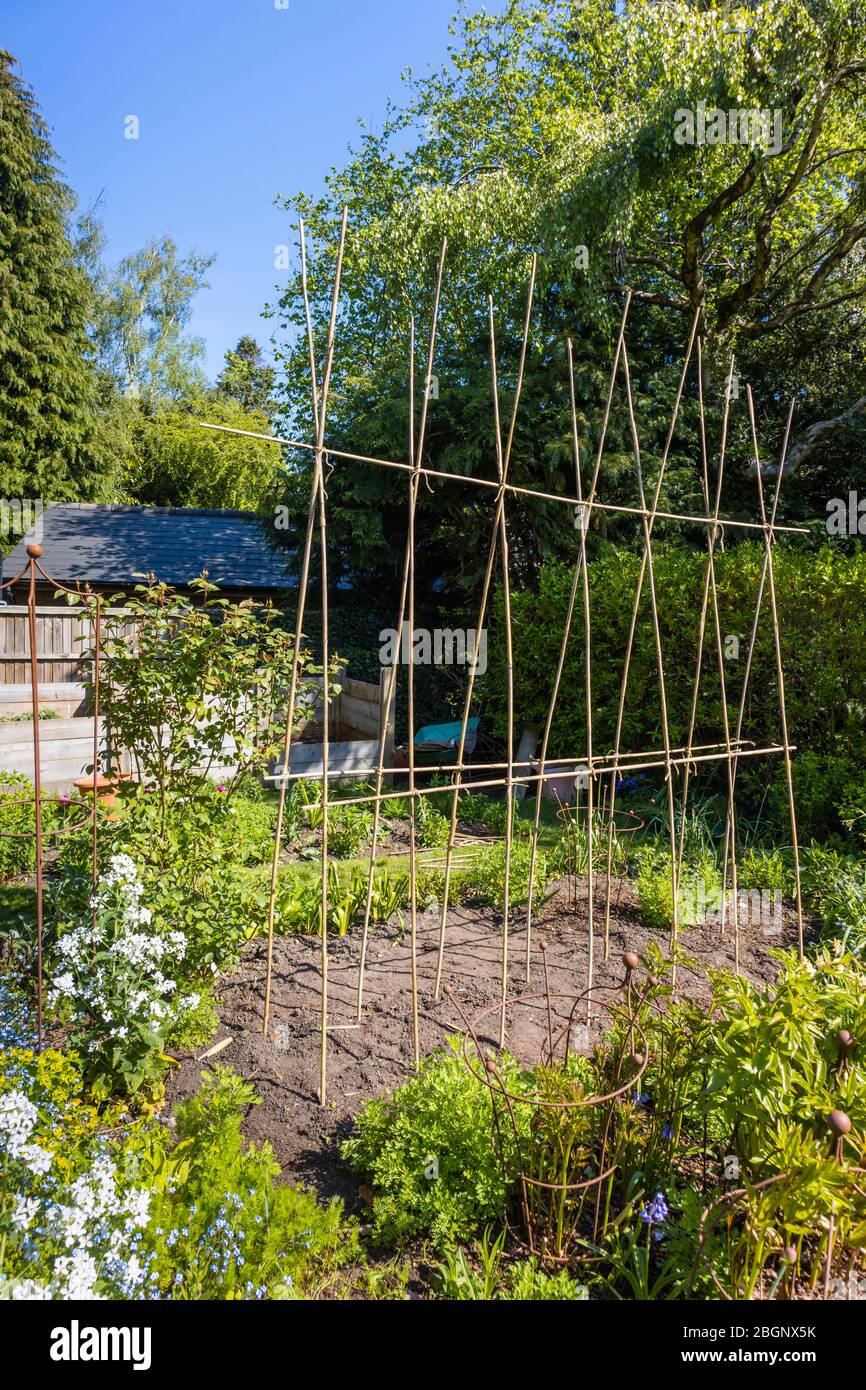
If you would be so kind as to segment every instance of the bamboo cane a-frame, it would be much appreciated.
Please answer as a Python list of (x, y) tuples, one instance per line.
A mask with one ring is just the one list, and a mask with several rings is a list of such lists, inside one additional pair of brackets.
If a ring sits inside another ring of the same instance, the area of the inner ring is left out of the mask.
[[(728, 378), (715, 490), (710, 483), (699, 317), (695, 316), (686, 345), (666, 441), (651, 491), (647, 490), (627, 349), (630, 296), (625, 299), (591, 478), (583, 489), (573, 343), (567, 342), (568, 386), (575, 475), (574, 495), (558, 495), (522, 485), (511, 477), (515, 435), (531, 342), (537, 262), (531, 258), (516, 382), (503, 438), (494, 301), (487, 304), (491, 370), (492, 478), (444, 472), (424, 463), (446, 258), (443, 242), (435, 279), (420, 416), (417, 420), (415, 320), (409, 331), (407, 460), (377, 458), (326, 446), (327, 399), (336, 358), (341, 280), (349, 246), (347, 213), (343, 212), (323, 369), (319, 380), (308, 285), (304, 228), (300, 227), (301, 281), (309, 358), (314, 443), (230, 430), (313, 453), (311, 492), (301, 564), (295, 647), (281, 765), (275, 779), (279, 795), (267, 922), (268, 936), (263, 1029), (268, 1032), (273, 982), (273, 946), (287, 787), (295, 780), (314, 775), (322, 784), (320, 1101), (327, 1099), (328, 1035), (332, 1025), (328, 997), (328, 811), (330, 782), (343, 775), (328, 762), (329, 620), (326, 468), (345, 462), (408, 474), (408, 510), (397, 631), (408, 621), (412, 651), (416, 600), (415, 555), (424, 510), (418, 506), (421, 479), (491, 491), (490, 527), (475, 632), (483, 631), (497, 575), (503, 598), (507, 736), (503, 760), (467, 762), (467, 733), (476, 689), (477, 653), (469, 665), (451, 786), (418, 785), (414, 752), (415, 714), (413, 663), (408, 666), (408, 769), (387, 767), (384, 738), (376, 764), (362, 771), (373, 780), (373, 791), (344, 799), (343, 805), (371, 804), (374, 809), (363, 931), (360, 938), (355, 1026), (363, 1026), (365, 975), (375, 869), (386, 777), (406, 774), (410, 826), (409, 871), (413, 1059), (420, 1061), (419, 1004), (421, 993), (416, 949), (417, 883), (416, 814), (421, 799), (446, 795), (450, 800), (435, 975), (428, 983), (432, 998), (439, 999), (448, 964), (448, 927), (461, 789), (470, 769), (473, 789), (499, 789), (506, 797), (504, 887), (501, 911), (500, 1046), (506, 1043), (511, 935), (524, 931), (523, 973), (528, 980), (532, 966), (533, 872), (525, 914), (516, 926), (511, 902), (514, 790), (517, 783), (539, 788), (530, 840), (531, 865), (536, 865), (541, 789), (548, 774), (551, 735), (570, 646), (582, 642), (586, 703), (585, 748), (555, 760), (557, 769), (570, 765), (585, 779), (589, 860), (587, 907), (588, 954), (586, 990), (592, 990), (595, 953), (595, 819), (602, 805), (605, 872), (602, 948), (608, 954), (617, 788), (624, 772), (663, 770), (669, 835), (673, 919), (669, 944), (674, 982), (679, 934), (678, 905), (689, 783), (699, 766), (725, 765), (727, 796), (724, 854), (723, 924), (729, 870), (732, 884), (735, 968), (740, 961), (736, 897), (736, 777), (741, 759), (781, 755), (784, 760), (794, 856), (799, 951), (803, 953), (803, 915), (781, 634), (773, 548), (779, 533), (802, 534), (806, 529), (776, 523), (791, 417), (769, 514), (764, 501), (753, 402), (747, 395), (758, 488), (759, 522), (725, 517), (721, 510), (733, 366)], [(579, 546), (538, 758), (524, 766), (515, 759), (514, 652), (512, 636), (508, 504), (513, 497), (558, 504), (577, 518)], [(587, 536), (594, 514), (631, 515), (640, 526), (641, 556), (621, 679), (614, 748), (597, 755), (593, 729), (593, 672), (600, 658), (593, 650)], [(675, 748), (671, 742), (663, 636), (652, 533), (659, 518), (703, 529), (707, 547), (687, 742)], [(765, 554), (735, 727), (731, 729), (715, 559), (727, 533), (753, 533), (763, 538)], [(325, 717), (321, 772), (291, 772), (290, 763), (299, 681), (301, 643), (315, 536), (319, 536)], [(622, 740), (635, 638), (645, 597), (652, 629), (662, 738), (660, 749), (623, 750)], [(660, 507), (665, 475), (685, 395), (695, 390), (700, 427), (702, 514), (671, 512)], [(756, 747), (742, 737), (747, 696), (765, 592), (769, 601), (779, 705), (780, 741)], [(618, 387), (624, 395), (635, 475), (636, 503), (630, 506), (605, 502), (598, 493), (613, 402)], [(709, 624), (724, 714), (717, 742), (694, 743)], [(395, 666), (387, 698), (393, 698)], [(605, 779), (605, 798), (596, 792)]]

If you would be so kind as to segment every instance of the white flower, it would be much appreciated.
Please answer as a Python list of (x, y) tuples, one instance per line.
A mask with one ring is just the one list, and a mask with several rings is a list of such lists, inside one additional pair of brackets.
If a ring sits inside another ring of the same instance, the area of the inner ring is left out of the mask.
[(17, 1281), (13, 1281), (7, 1286), (8, 1292), (0, 1289), (0, 1298), (5, 1298), (16, 1301), (41, 1301), (50, 1300), (55, 1296), (50, 1285), (40, 1283), (31, 1279), (23, 1279)]
[(18, 1196), (15, 1202), (15, 1207), (12, 1218), (14, 1224), (20, 1229), (25, 1231), (29, 1228), (39, 1209), (40, 1205), (38, 1199)]
[(100, 1298), (94, 1290), (98, 1275), (98, 1268), (93, 1256), (85, 1251), (80, 1250), (71, 1255), (59, 1257), (54, 1263), (54, 1274), (60, 1297), (66, 1300), (73, 1301), (78, 1299), (93, 1300)]
[(142, 1228), (146, 1226), (148, 1221), (151, 1195), (146, 1189), (132, 1189), (124, 1195), (122, 1202), (122, 1209), (133, 1226)]
[(20, 1153), (20, 1157), (33, 1174), (37, 1176), (43, 1176), (50, 1170), (52, 1163), (52, 1154), (37, 1143), (31, 1143), (23, 1146)]
[(13, 1159), (20, 1156), (35, 1125), (38, 1113), (36, 1107), (22, 1091), (11, 1091), (0, 1096), (0, 1143)]

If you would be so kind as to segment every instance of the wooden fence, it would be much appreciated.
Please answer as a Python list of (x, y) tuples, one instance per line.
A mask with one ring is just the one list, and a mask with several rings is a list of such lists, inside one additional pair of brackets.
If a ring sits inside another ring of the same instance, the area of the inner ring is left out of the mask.
[[(93, 759), (93, 721), (86, 704), (92, 659), (92, 623), (78, 609), (38, 606), (36, 620), (40, 709), (54, 716), (40, 721), (42, 783), (51, 791), (68, 790), (76, 779), (84, 776)], [(9, 717), (32, 712), (28, 611), (26, 605), (0, 606), (0, 772), (20, 772), (32, 779), (34, 773), (32, 724), (26, 720), (11, 722)], [(344, 765), (347, 772), (377, 763), (386, 674), (378, 684), (356, 681), (343, 671), (338, 678), (342, 691), (331, 701), (329, 734), (333, 742), (333, 767)], [(321, 761), (322, 701), (314, 696), (310, 702), (309, 717), (298, 734), (304, 751), (293, 754), (292, 769), (314, 771)], [(232, 775), (231, 749), (227, 745), (224, 760), (209, 773), (215, 780), (226, 780)], [(393, 763), (394, 727), (392, 710), (384, 722), (388, 767)], [(123, 618), (123, 609), (105, 609), (104, 618)], [(120, 751), (120, 769), (133, 771), (127, 756)], [(104, 755), (104, 729), (100, 725), (100, 747)], [(123, 629), (116, 622), (112, 624), (113, 635)], [(127, 632), (132, 636), (135, 625), (130, 621)]]
[[(82, 712), (92, 663), (92, 622), (78, 609), (65, 606), (40, 606), (36, 610), (36, 642), (41, 707), (62, 715), (74, 715)], [(25, 605), (0, 605), (0, 717), (29, 712), (31, 705), (30, 674), (30, 649), (28, 611)], [(102, 617), (122, 618), (123, 609), (105, 609)], [(130, 634), (135, 626), (129, 623)]]

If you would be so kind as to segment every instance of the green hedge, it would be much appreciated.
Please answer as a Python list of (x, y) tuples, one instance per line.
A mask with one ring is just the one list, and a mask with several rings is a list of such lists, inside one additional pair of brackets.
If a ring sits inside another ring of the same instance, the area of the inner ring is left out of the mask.
[[(862, 786), (866, 752), (866, 552), (846, 553), (829, 543), (817, 551), (779, 544), (774, 555), (790, 735), (798, 750), (795, 761), (804, 836), (840, 828), (834, 808), (852, 798), (852, 783)], [(697, 551), (658, 546), (654, 556), (672, 744), (686, 743), (692, 695), (706, 556)], [(516, 723), (544, 725), (557, 663), (573, 572), (561, 563), (544, 566), (536, 589), (512, 594)], [(640, 558), (636, 552), (612, 548), (590, 564), (595, 752), (613, 747), (619, 691)], [(723, 637), (739, 637), (739, 655), (724, 662), (732, 733), (734, 729), (764, 553), (762, 543), (738, 543), (716, 557), (716, 572)], [(662, 734), (655, 648), (648, 589), (645, 582), (624, 719), (623, 750), (662, 747)], [(781, 741), (777, 681), (767, 585), (742, 736), (762, 744)], [(579, 595), (551, 743), (551, 756), (579, 756), (586, 749), (582, 602)], [(709, 615), (695, 743), (709, 743), (722, 737), (721, 697), (712, 621)], [(483, 684), (485, 723), (497, 736), (504, 736), (504, 656), (500, 601), (490, 632), (489, 672)], [(742, 762), (744, 793), (759, 792), (767, 770)], [(781, 760), (773, 759), (774, 797), (779, 802)]]

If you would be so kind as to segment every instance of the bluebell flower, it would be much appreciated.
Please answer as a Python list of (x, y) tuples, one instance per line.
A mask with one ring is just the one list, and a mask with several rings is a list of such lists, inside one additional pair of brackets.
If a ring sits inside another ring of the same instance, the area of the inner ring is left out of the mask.
[(641, 1213), (641, 1220), (648, 1225), (660, 1225), (668, 1218), (669, 1209), (663, 1194), (658, 1192), (652, 1202), (645, 1205)]

